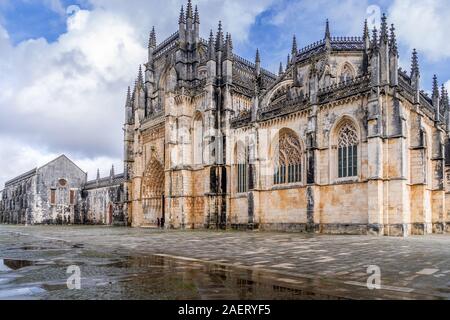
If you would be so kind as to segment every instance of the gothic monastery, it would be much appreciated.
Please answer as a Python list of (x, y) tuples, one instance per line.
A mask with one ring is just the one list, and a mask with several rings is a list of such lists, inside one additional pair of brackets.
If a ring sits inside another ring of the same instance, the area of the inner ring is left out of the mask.
[[(72, 201), (73, 211), (66, 220), (81, 222), (127, 224), (135, 227), (196, 228), (224, 228), (311, 232), (335, 234), (368, 234), (401, 236), (448, 232), (450, 228), (450, 189), (446, 172), (450, 172), (449, 130), (450, 124), (448, 93), (435, 76), (431, 97), (421, 90), (418, 54), (413, 50), (411, 71), (400, 70), (395, 28), (383, 16), (380, 30), (369, 31), (366, 23), (359, 37), (333, 37), (327, 21), (323, 39), (299, 50), (295, 37), (285, 68), (281, 65), (278, 75), (262, 69), (258, 50), (254, 62), (249, 62), (233, 52), (232, 35), (224, 32), (220, 23), (216, 33), (211, 32), (208, 41), (200, 38), (200, 16), (189, 0), (186, 10), (181, 9), (177, 31), (161, 43), (157, 43), (155, 29), (150, 34), (147, 63), (139, 71), (133, 90), (129, 89), (125, 107), (124, 146), (124, 174), (76, 184)], [(17, 183), (12, 182), (4, 189), (0, 218), (4, 222), (40, 223), (54, 221), (59, 213), (48, 213), (45, 220), (33, 220), (35, 209), (17, 207)], [(57, 192), (74, 179), (59, 171), (41, 192), (50, 195), (44, 207), (56, 206)]]

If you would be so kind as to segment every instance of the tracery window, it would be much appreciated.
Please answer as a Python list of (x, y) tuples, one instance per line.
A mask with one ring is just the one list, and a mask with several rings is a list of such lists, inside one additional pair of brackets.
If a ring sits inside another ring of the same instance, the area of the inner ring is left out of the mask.
[(194, 140), (193, 146), (194, 150), (194, 164), (196, 165), (203, 164), (203, 120), (200, 114), (195, 118), (194, 125), (194, 134), (193, 132)]
[(354, 177), (358, 175), (357, 163), (358, 161), (358, 135), (356, 129), (349, 121), (340, 128), (338, 136), (338, 178)]
[(280, 135), (277, 148), (275, 152), (274, 171), (274, 178), (273, 183), (276, 185), (289, 183), (302, 182), (302, 177), (301, 171), (302, 167), (302, 155), (300, 142), (296, 136), (289, 132), (285, 132)]
[(248, 192), (248, 169), (249, 165), (248, 156), (248, 152), (247, 148), (245, 148), (243, 144), (238, 144), (236, 148), (236, 160), (237, 158), (236, 165), (236, 174), (237, 182), (236, 180), (237, 190), (238, 193), (243, 193)]
[(352, 80), (354, 77), (353, 72), (351, 68), (347, 63), (343, 68), (341, 72), (340, 82), (346, 82)]

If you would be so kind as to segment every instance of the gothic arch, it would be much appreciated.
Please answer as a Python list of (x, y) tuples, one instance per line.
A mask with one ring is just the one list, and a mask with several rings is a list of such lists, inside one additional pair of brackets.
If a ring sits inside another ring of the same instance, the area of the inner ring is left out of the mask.
[(339, 74), (339, 81), (342, 82), (346, 82), (351, 80), (355, 78), (356, 77), (356, 73), (355, 69), (351, 63), (349, 62), (345, 62), (341, 67)]
[(233, 189), (238, 193), (243, 193), (248, 191), (249, 175), (248, 177), (249, 171), (249, 162), (248, 147), (246, 143), (239, 139), (235, 144), (234, 148), (233, 157), (233, 163), (234, 161), (233, 170), (233, 174), (235, 178), (234, 180), (235, 186)]
[(265, 106), (269, 105), (276, 95), (281, 92), (286, 91), (292, 86), (293, 82), (293, 80), (286, 80), (279, 83), (270, 91), (268, 93), (264, 99), (262, 105)]
[(338, 134), (342, 127), (349, 123), (355, 127), (356, 133), (358, 136), (358, 143), (362, 142), (361, 141), (362, 133), (361, 127), (359, 123), (353, 116), (346, 114), (338, 118), (334, 123), (331, 129), (330, 142), (331, 146), (333, 147), (337, 147), (338, 143)]
[(163, 70), (160, 77), (158, 82), (159, 98), (160, 105), (162, 110), (165, 108), (166, 94), (173, 92), (174, 92), (177, 85), (178, 74), (175, 68), (172, 64), (168, 64)]
[(248, 160), (247, 157), (247, 150), (246, 145), (242, 140), (238, 140), (235, 144), (234, 151), (234, 157), (235, 164), (244, 163)]
[(157, 158), (156, 156), (152, 156), (144, 172), (141, 190), (141, 198), (144, 212), (144, 216), (148, 223), (155, 224), (157, 223), (157, 219), (163, 217), (164, 205), (164, 168), (161, 162)]
[(332, 130), (332, 136), (330, 164), (332, 176), (332, 180), (341, 179), (354, 179), (359, 177), (361, 172), (361, 131), (357, 121), (355, 121), (352, 117), (345, 115), (340, 118), (335, 124)]
[(304, 159), (304, 144), (296, 133), (292, 129), (283, 128), (278, 133), (272, 143), (271, 150), (274, 177), (273, 184), (280, 184), (300, 182), (303, 181), (303, 167), (305, 162)]
[(193, 160), (194, 165), (203, 164), (204, 148), (204, 120), (202, 114), (199, 112), (197, 112), (193, 120), (192, 129), (193, 127), (192, 136)]

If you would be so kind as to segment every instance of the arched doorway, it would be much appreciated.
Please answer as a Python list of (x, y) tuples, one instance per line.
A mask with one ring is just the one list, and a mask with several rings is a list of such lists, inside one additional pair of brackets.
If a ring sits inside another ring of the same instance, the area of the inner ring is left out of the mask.
[(141, 193), (145, 223), (156, 226), (157, 224), (163, 225), (165, 220), (164, 207), (165, 203), (164, 196), (164, 170), (162, 164), (157, 158), (153, 157), (148, 164), (144, 174)]
[(113, 223), (113, 205), (110, 203), (108, 207), (108, 225), (112, 225)]

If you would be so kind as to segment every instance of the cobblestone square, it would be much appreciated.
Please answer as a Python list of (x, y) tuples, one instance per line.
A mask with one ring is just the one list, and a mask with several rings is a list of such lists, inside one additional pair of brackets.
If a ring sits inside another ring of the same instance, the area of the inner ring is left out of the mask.
[[(340, 236), (250, 232), (178, 231), (101, 227), (34, 227), (0, 226), (0, 299), (450, 299), (450, 237), (446, 235), (436, 235), (402, 238), (359, 236)], [(66, 283), (69, 276), (66, 269), (72, 265), (79, 266), (81, 273), (81, 290), (69, 290)], [(369, 266), (378, 266), (381, 272), (381, 290), (368, 290), (367, 285)]]

